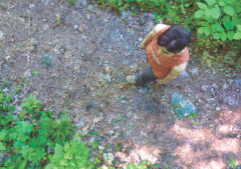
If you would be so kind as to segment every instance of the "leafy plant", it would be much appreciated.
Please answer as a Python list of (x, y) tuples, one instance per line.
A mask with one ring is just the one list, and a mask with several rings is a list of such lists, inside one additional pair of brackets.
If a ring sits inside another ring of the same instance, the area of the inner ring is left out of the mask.
[(72, 5), (70, 6), (74, 5), (74, 4), (76, 0), (68, 0), (69, 5)]
[(234, 157), (231, 157), (229, 161), (229, 167), (238, 167), (238, 163), (235, 159), (234, 161)]
[(218, 40), (222, 40), (224, 42), (230, 40), (230, 41), (234, 39), (238, 40), (241, 39), (240, 32), (240, 28), (239, 26), (241, 22), (240, 17), (241, 11), (240, 2), (237, 0), (231, 0), (227, 1), (221, 0), (205, 0), (205, 2), (197, 2), (199, 9), (194, 13), (194, 17), (201, 20), (199, 24), (201, 28), (198, 28), (198, 33), (204, 35), (208, 37), (210, 36), (214, 39)]
[(70, 169), (89, 168), (94, 168), (94, 163), (89, 160), (89, 149), (84, 143), (74, 140), (66, 143), (62, 146), (58, 144), (56, 144), (55, 149), (54, 147), (55, 153), (51, 156), (50, 157), (50, 163), (44, 168), (47, 169), (54, 169), (52, 168), (61, 169)]
[(65, 115), (60, 115), (58, 118), (54, 116), (52, 112), (42, 110), (42, 105), (41, 101), (35, 99), (34, 95), (30, 95), (21, 105), (23, 112), (18, 115), (14, 112), (15, 108), (11, 103), (12, 95), (5, 95), (2, 89), (0, 89), (0, 155), (4, 157), (0, 162), (0, 168), (24, 169), (27, 168), (45, 168), (46, 165), (58, 168), (93, 168), (98, 163), (89, 161), (90, 152), (89, 154), (89, 148), (77, 139), (72, 139), (74, 127), (69, 117)]

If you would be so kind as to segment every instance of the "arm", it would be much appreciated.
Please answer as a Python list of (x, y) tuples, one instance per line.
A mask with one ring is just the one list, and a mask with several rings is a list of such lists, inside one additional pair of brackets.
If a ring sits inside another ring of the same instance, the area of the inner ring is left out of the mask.
[(150, 42), (157, 33), (167, 26), (168, 25), (163, 24), (159, 24), (155, 26), (151, 32), (149, 32), (149, 33), (142, 42), (141, 44), (141, 48), (144, 49), (145, 49), (146, 45)]
[(187, 63), (188, 62), (183, 63), (183, 64), (173, 67), (167, 76), (162, 79), (158, 79), (158, 81), (160, 84), (164, 84), (171, 80), (175, 79), (178, 75), (186, 69)]

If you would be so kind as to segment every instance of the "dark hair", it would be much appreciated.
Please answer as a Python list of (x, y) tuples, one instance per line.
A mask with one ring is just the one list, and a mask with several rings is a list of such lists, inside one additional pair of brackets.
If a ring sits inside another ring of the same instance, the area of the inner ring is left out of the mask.
[(192, 36), (190, 31), (187, 30), (184, 26), (180, 25), (174, 25), (172, 26), (162, 34), (158, 37), (158, 42), (157, 40), (158, 45), (165, 47), (167, 51), (174, 53), (180, 52), (181, 50), (185, 48), (190, 41)]

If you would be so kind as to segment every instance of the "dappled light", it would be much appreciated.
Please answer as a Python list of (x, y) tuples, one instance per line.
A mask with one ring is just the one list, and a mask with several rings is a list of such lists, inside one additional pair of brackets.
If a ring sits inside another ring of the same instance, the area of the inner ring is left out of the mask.
[(226, 111), (222, 113), (222, 117), (219, 122), (219, 124), (221, 120), (221, 125), (217, 125), (216, 130), (209, 127), (197, 129), (193, 129), (185, 127), (185, 122), (178, 120), (170, 129), (169, 133), (176, 138), (184, 142), (184, 143), (176, 148), (173, 155), (179, 157), (176, 161), (177, 164), (184, 167), (187, 166), (191, 166), (196, 169), (223, 169), (227, 167), (228, 161), (231, 155), (237, 157), (235, 158), (241, 160), (240, 133), (240, 112)]
[(130, 151), (129, 155), (126, 154), (121, 152), (117, 152), (116, 155), (120, 160), (126, 163), (140, 163), (142, 161), (148, 161), (154, 164), (155, 163), (159, 160), (160, 157), (162, 152), (156, 147), (147, 146), (143, 146), (137, 145), (136, 144), (135, 149), (130, 150)]

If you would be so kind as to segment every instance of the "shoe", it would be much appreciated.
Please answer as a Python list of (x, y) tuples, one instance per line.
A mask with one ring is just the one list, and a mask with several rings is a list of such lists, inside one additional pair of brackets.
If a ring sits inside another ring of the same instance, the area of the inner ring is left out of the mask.
[(132, 75), (130, 75), (126, 77), (126, 81), (129, 83), (134, 84), (136, 84), (136, 76)]

